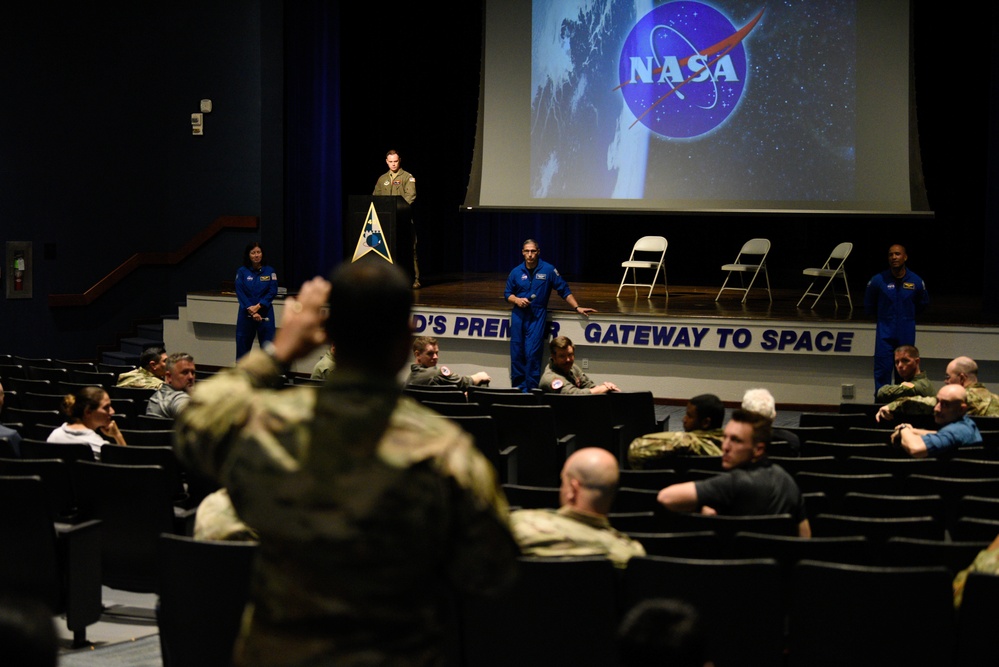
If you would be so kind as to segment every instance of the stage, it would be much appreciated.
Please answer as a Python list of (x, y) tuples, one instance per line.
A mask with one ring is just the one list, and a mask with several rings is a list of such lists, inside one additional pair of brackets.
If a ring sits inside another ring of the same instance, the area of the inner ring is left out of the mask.
[[(772, 290), (772, 304), (764, 288), (755, 287), (744, 305), (740, 293), (727, 291), (715, 302), (720, 285), (701, 286), (670, 285), (668, 301), (660, 284), (650, 300), (647, 288), (625, 288), (617, 298), (618, 284), (570, 283), (579, 304), (598, 310), (587, 319), (574, 312), (553, 293), (549, 312), (554, 332), (571, 337), (576, 347), (576, 360), (595, 381), (610, 380), (626, 390), (651, 390), (659, 402), (680, 403), (699, 393), (715, 393), (728, 402), (737, 402), (746, 388), (767, 386), (786, 409), (820, 409), (846, 402), (870, 402), (873, 398), (872, 354), (874, 347), (874, 322), (863, 314), (863, 293), (854, 291), (852, 310), (843, 295), (827, 292), (812, 310), (813, 296), (796, 308), (803, 291)], [(491, 387), (509, 387), (508, 327), (510, 307), (503, 298), (506, 274), (469, 274), (429, 280), (415, 293), (414, 326), (416, 333), (440, 338), (440, 363), (463, 375), (484, 370), (492, 376)], [(969, 298), (935, 297), (917, 329), (917, 344), (930, 379), (939, 385), (948, 360), (966, 354), (978, 360), (983, 383), (999, 384), (999, 327), (982, 323), (980, 302)], [(200, 365), (224, 367), (233, 364), (236, 303), (233, 293), (190, 293), (177, 321), (166, 321), (163, 332), (168, 351), (189, 351)], [(295, 365), (294, 371), (307, 373), (322, 353), (321, 349)], [(284, 300), (278, 299), (275, 311), (279, 321)]]

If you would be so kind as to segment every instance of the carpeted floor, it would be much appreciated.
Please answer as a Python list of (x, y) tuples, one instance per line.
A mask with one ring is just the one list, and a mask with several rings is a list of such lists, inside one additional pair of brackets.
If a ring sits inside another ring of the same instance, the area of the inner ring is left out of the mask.
[(104, 646), (97, 648), (87, 649), (61, 654), (58, 663), (59, 667), (162, 667), (163, 663), (158, 634)]

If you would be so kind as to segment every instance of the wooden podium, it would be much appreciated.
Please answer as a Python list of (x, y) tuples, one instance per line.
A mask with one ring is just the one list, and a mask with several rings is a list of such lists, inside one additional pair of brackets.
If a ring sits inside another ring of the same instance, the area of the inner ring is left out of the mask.
[(415, 278), (413, 260), (414, 252), (412, 214), (410, 205), (400, 196), (351, 195), (349, 199), (348, 216), (345, 232), (344, 244), (347, 261), (386, 261), (394, 264), (404, 271), (411, 281)]

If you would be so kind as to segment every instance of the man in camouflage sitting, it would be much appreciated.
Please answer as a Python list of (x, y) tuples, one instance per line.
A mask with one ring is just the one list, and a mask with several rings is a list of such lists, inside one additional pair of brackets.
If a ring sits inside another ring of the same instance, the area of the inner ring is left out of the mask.
[(623, 568), (632, 556), (646, 555), (642, 545), (611, 527), (608, 516), (619, 481), (618, 463), (614, 456), (602, 448), (591, 447), (578, 450), (567, 459), (561, 474), (560, 507), (557, 511), (549, 509), (523, 509), (512, 512), (510, 519), (514, 536), (525, 555), (542, 557), (603, 556), (609, 558), (616, 567)]
[(630, 466), (635, 469), (664, 467), (671, 458), (679, 456), (720, 456), (722, 452), (720, 446), (723, 436), (724, 406), (717, 396), (710, 394), (703, 394), (694, 397), (688, 402), (683, 420), (683, 432), (671, 431), (646, 434), (633, 440), (629, 446), (628, 455)]
[[(999, 396), (990, 392), (977, 378), (978, 364), (970, 357), (962, 356), (954, 359), (947, 365), (946, 372), (945, 385), (960, 385), (966, 389), (967, 414), (974, 416), (999, 416)], [(900, 398), (880, 408), (876, 416), (877, 421), (894, 419), (896, 414), (906, 415), (925, 414), (933, 414), (937, 401), (937, 397), (912, 396)]]

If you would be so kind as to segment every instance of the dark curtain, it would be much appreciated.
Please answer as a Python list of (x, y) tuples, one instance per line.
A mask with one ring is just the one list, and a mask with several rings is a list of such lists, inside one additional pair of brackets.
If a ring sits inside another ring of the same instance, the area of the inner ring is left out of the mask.
[(340, 98), (341, 94), (340, 49), (340, 4), (326, 0), (298, 0), (285, 3), (285, 127), (286, 157), (285, 252), (287, 285), (296, 286), (316, 275), (327, 275), (343, 256), (342, 225), (342, 191)]

